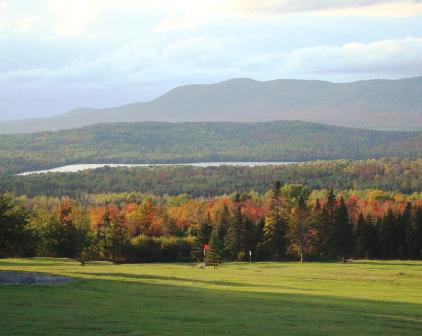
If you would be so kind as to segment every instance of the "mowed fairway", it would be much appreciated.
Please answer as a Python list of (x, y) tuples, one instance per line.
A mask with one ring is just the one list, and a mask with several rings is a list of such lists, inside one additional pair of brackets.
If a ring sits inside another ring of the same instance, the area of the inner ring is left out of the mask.
[(374, 262), (356, 261), (344, 265), (339, 263), (256, 263), (252, 264), (234, 263), (226, 264), (217, 269), (209, 268), (203, 270), (192, 264), (152, 264), (116, 265), (105, 263), (90, 263), (82, 267), (75, 261), (56, 259), (2, 259), (0, 263), (0, 270), (17, 270), (34, 271), (65, 275), (76, 279), (73, 283), (48, 285), (0, 285), (0, 335), (221, 335), (422, 335), (422, 262)]

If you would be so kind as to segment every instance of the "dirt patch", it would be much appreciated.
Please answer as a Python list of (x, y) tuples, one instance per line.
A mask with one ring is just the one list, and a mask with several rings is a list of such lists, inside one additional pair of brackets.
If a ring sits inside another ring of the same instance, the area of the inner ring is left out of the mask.
[(29, 285), (46, 284), (65, 283), (73, 281), (72, 279), (67, 277), (54, 275), (46, 273), (31, 272), (17, 271), (0, 271), (0, 285), (8, 285), (6, 284), (15, 285)]

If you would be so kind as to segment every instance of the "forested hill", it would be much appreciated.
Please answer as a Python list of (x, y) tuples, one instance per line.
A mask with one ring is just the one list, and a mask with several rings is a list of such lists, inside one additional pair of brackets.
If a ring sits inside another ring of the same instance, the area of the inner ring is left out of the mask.
[(67, 129), (101, 123), (154, 121), (175, 122), (231, 121), (242, 122), (256, 122), (280, 120), (299, 120), (351, 127), (362, 127), (376, 129), (400, 129), (413, 130), (422, 129), (422, 77), (394, 80), (372, 80), (347, 83), (336, 83), (312, 80), (275, 80), (262, 82), (250, 79), (234, 79), (219, 83), (203, 85), (188, 85), (176, 88), (149, 102), (142, 102), (106, 109), (82, 108), (52, 117), (0, 122), (0, 133), (28, 133), (37, 131)]
[(171, 163), (213, 161), (305, 161), (323, 159), (359, 159), (389, 157), (401, 157), (418, 158), (422, 157), (422, 132), (403, 132), (381, 131), (348, 128), (296, 121), (278, 121), (262, 123), (154, 123), (156, 122), (102, 124), (76, 129), (53, 132), (44, 132), (32, 134), (0, 135), (0, 174), (16, 173), (28, 170), (45, 169), (72, 163)]
[[(21, 195), (34, 196), (41, 195), (61, 197), (65, 196), (80, 197), (85, 194), (122, 193), (127, 193), (127, 197), (133, 200), (134, 194), (139, 193), (153, 193), (159, 195), (176, 195), (185, 193), (195, 197), (223, 195), (235, 192), (247, 192), (252, 190), (263, 192), (271, 188), (273, 182), (278, 180), (284, 183), (303, 183), (316, 190), (324, 189), (349, 190), (379, 189), (388, 192), (399, 192), (414, 195), (416, 200), (422, 198), (422, 159), (411, 160), (401, 159), (382, 159), (374, 160), (353, 161), (349, 160), (317, 161), (281, 166), (245, 167), (227, 166), (213, 167), (169, 166), (135, 167), (129, 168), (122, 167), (118, 168), (107, 167), (73, 173), (59, 173), (37, 174), (25, 176), (6, 176), (0, 177), (0, 193), (12, 192)], [(380, 197), (384, 197), (381, 192)]]

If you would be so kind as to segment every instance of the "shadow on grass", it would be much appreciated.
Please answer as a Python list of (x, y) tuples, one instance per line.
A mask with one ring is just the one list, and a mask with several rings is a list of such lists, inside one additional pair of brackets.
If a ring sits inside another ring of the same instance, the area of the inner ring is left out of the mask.
[(413, 266), (420, 267), (422, 271), (422, 261), (407, 261), (393, 260), (389, 262), (389, 261), (371, 260), (355, 260), (351, 262), (351, 264), (360, 265), (368, 265), (376, 267), (377, 266), (398, 266), (396, 267), (405, 266)]
[[(255, 288), (253, 287), (262, 288), (285, 289), (292, 289), (297, 290), (297, 288), (293, 287), (278, 285), (252, 284), (232, 281), (216, 280), (203, 280), (192, 278), (185, 278), (168, 276), (164, 276), (143, 274), (117, 273), (109, 272), (111, 273), (85, 272), (72, 273), (74, 274), (86, 275), (98, 277), (113, 277), (124, 278), (128, 281), (151, 280), (156, 281), (175, 281), (195, 283), (207, 285), (226, 286), (238, 287)], [(302, 289), (301, 287), (301, 291), (313, 291), (313, 289)]]
[[(34, 331), (39, 335), (124, 335), (328, 335), (422, 335), (422, 305), (409, 303), (389, 302), (316, 295), (273, 293), (254, 291), (238, 291), (225, 288), (213, 289), (170, 284), (157, 284), (149, 282), (136, 282), (113, 279), (86, 279), (86, 280), (56, 287), (42, 288), (26, 287), (0, 288), (0, 335), (34, 335)], [(130, 274), (130, 279), (147, 280), (155, 279), (193, 282), (192, 279), (170, 277), (135, 275)], [(128, 274), (110, 273), (103, 273), (107, 275), (124, 277)], [(229, 286), (236, 286), (231, 281)]]

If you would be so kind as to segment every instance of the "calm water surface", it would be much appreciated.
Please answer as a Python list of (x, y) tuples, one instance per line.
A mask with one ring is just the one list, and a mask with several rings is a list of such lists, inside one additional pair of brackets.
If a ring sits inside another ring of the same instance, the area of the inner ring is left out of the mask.
[(53, 172), (74, 172), (83, 171), (83, 170), (100, 168), (108, 166), (111, 167), (139, 167), (162, 166), (178, 166), (182, 165), (187, 166), (203, 167), (226, 166), (238, 166), (253, 167), (258, 166), (279, 165), (283, 165), (292, 164), (296, 162), (200, 162), (198, 163), (192, 163), (170, 164), (112, 164), (108, 163), (100, 164), (80, 164), (68, 165), (47, 170), (30, 171), (17, 174), (20, 175), (26, 175), (39, 174)]

